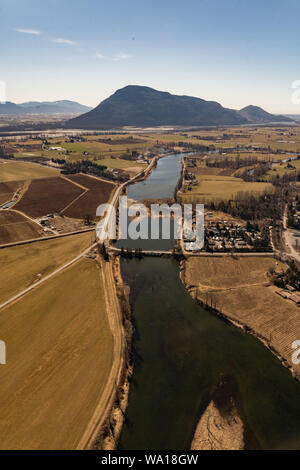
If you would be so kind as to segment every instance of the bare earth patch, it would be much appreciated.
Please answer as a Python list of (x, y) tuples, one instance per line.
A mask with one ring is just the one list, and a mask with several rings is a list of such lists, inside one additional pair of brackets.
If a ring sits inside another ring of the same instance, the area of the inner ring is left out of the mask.
[(243, 433), (243, 423), (238, 415), (236, 410), (234, 410), (227, 416), (222, 416), (220, 412), (213, 401), (211, 401), (202, 416), (197, 426), (191, 446), (191, 450), (241, 450), (244, 448)]
[(19, 241), (32, 239), (42, 237), (44, 234), (42, 229), (38, 225), (31, 221), (27, 218), (19, 213), (12, 211), (4, 210), (0, 212), (0, 245)]

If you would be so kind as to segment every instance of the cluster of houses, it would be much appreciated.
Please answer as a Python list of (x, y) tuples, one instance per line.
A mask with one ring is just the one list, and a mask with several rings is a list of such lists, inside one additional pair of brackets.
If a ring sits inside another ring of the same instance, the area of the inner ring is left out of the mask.
[(300, 293), (297, 292), (295, 288), (289, 285), (286, 285), (286, 290), (284, 289), (276, 290), (275, 292), (282, 297), (282, 298), (291, 300), (292, 301), (298, 306), (300, 306)]
[[(56, 227), (53, 225), (54, 221), (54, 214), (48, 214), (37, 221), (44, 227), (44, 231), (47, 235), (47, 233), (52, 233), (53, 230), (56, 230)], [(52, 230), (50, 231), (49, 232), (49, 227)]]
[(263, 243), (263, 237), (258, 227), (254, 227), (248, 228), (239, 224), (236, 224), (231, 221), (224, 220), (219, 222), (210, 221), (205, 224), (205, 234), (206, 248), (212, 251), (258, 251), (255, 249)]
[(199, 184), (199, 183), (194, 173), (189, 172), (186, 170), (184, 174), (183, 184), (182, 184), (184, 189), (186, 189), (189, 191), (191, 191), (193, 186), (198, 186)]

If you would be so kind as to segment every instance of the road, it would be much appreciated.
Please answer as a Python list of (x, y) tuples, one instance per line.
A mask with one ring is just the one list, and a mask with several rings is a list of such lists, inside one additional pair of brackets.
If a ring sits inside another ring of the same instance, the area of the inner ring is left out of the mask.
[[(105, 240), (107, 228), (109, 228), (113, 221), (112, 217), (114, 213), (114, 209), (116, 205), (118, 199), (124, 187), (132, 183), (137, 179), (143, 174), (148, 174), (157, 160), (157, 157), (154, 157), (151, 161), (147, 168), (142, 170), (142, 171), (131, 178), (127, 181), (118, 186), (111, 200), (107, 211), (105, 216), (98, 224), (96, 230), (97, 236), (99, 240)], [(110, 242), (110, 238), (108, 241)]]
[(0, 249), (16, 246), (29, 244), (37, 242), (45, 241), (60, 238), (66, 237), (78, 234), (89, 232), (91, 232), (95, 230), (95, 228), (91, 228), (87, 229), (83, 229), (71, 232), (69, 232), (61, 234), (53, 235), (42, 237), (31, 239), (15, 242), (13, 242), (5, 244), (0, 245)]
[(95, 440), (106, 420), (109, 416), (115, 400), (115, 396), (116, 388), (119, 384), (124, 362), (124, 334), (122, 322), (122, 313), (120, 307), (119, 301), (117, 296), (112, 263), (101, 260), (101, 267), (107, 312), (112, 333), (114, 337), (114, 359), (110, 374), (104, 390), (100, 398), (99, 402), (87, 427), (77, 446), (78, 450), (92, 448)]
[(295, 245), (294, 234), (296, 234), (300, 236), (300, 232), (296, 230), (289, 229), (287, 226), (287, 206), (286, 206), (283, 217), (283, 225), (284, 229), (283, 233), (283, 237), (285, 245), (289, 250), (289, 255), (293, 257), (294, 259), (300, 263), (300, 254), (295, 250), (294, 245)]
[[(182, 254), (186, 257), (230, 257), (235, 256), (240, 257), (264, 257), (268, 256), (270, 257), (274, 257), (275, 252), (237, 252), (233, 253), (229, 252), (207, 252), (203, 251), (199, 252), (192, 252), (186, 251)], [(174, 254), (172, 250), (167, 251), (165, 250), (139, 250), (138, 253), (147, 256), (153, 256), (157, 255), (158, 256), (162, 255), (173, 256)], [(122, 249), (110, 246), (109, 251), (111, 252), (120, 253)], [(175, 253), (180, 255), (180, 252)], [(132, 253), (134, 256), (134, 249)]]

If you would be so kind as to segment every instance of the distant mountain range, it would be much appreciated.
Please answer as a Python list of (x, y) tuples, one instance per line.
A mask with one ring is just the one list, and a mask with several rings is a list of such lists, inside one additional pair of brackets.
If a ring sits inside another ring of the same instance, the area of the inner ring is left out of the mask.
[(174, 95), (147, 87), (130, 85), (118, 90), (108, 98), (103, 101), (94, 109), (84, 114), (69, 120), (66, 125), (72, 128), (94, 129), (129, 126), (140, 127), (149, 127), (170, 125), (175, 126), (203, 126), (226, 125), (255, 124), (283, 122), (292, 122), (293, 120), (285, 116), (278, 116), (268, 113), (261, 108), (254, 106), (249, 106), (239, 111), (222, 107), (218, 102), (208, 101), (195, 97)]
[(17, 104), (11, 102), (7, 102), (2, 104), (0, 102), (0, 115), (9, 115), (40, 114), (48, 115), (55, 114), (79, 114), (87, 112), (91, 110), (91, 107), (85, 106), (73, 101), (63, 100), (58, 101), (50, 102), (36, 102), (34, 101)]
[(288, 116), (280, 115), (274, 115), (267, 112), (261, 108), (257, 106), (249, 105), (239, 111), (239, 114), (246, 119), (251, 123), (260, 124), (265, 123), (288, 122), (293, 120), (287, 117)]

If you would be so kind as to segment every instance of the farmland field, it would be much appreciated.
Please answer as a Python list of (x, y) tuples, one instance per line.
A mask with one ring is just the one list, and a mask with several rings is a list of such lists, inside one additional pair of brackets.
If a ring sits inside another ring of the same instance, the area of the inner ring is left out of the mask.
[(93, 414), (100, 399), (108, 378), (113, 359), (113, 338), (107, 318), (100, 267), (97, 262), (84, 259), (75, 265), (48, 281), (39, 288), (3, 310), (0, 317), (1, 338), (7, 343), (7, 365), (0, 370), (0, 391), (1, 407), (0, 430), (0, 449), (75, 449)]
[(0, 182), (0, 205), (4, 204), (12, 199), (15, 192), (23, 185), (23, 181), (10, 181), (6, 182)]
[[(266, 281), (265, 275), (269, 268), (276, 264), (273, 258), (267, 257), (263, 258), (259, 257), (250, 257), (244, 258), (240, 257), (238, 261), (232, 257), (227, 256), (218, 258), (205, 257), (199, 261), (197, 258), (192, 258), (187, 262), (186, 277), (187, 284), (192, 285), (196, 285), (200, 284), (207, 287), (219, 288), (223, 287), (228, 288), (232, 286), (250, 284), (255, 282), (262, 283)], [(277, 266), (284, 267), (280, 262)], [(227, 271), (231, 274), (225, 277)]]
[(36, 224), (28, 219), (24, 216), (19, 213), (12, 211), (4, 210), (0, 212), (0, 245), (13, 242), (37, 238), (43, 236), (43, 230)]
[(239, 178), (232, 176), (223, 176), (219, 174), (216, 175), (212, 174), (202, 174), (196, 173), (196, 178), (198, 182), (198, 186), (192, 186), (191, 190), (184, 189), (178, 193), (180, 200), (185, 203), (190, 202), (195, 202), (197, 201), (202, 202), (234, 199), (238, 193), (245, 192), (252, 193), (257, 195), (262, 193), (265, 191), (272, 191), (273, 187), (270, 183), (258, 182), (246, 182)]
[(153, 140), (150, 136), (138, 136), (134, 137), (129, 134), (108, 134), (101, 136), (93, 136), (89, 135), (85, 136), (84, 141), (76, 141), (72, 142), (63, 137), (56, 137), (47, 139), (50, 145), (48, 149), (42, 149), (42, 140), (38, 146), (31, 138), (16, 145), (14, 154), (15, 158), (24, 157), (41, 157), (49, 159), (54, 158), (66, 158), (67, 160), (76, 161), (85, 158), (91, 158), (96, 159), (100, 157), (110, 158), (112, 155), (118, 157), (129, 151), (137, 150), (141, 151), (148, 147), (150, 143), (153, 144)]
[(4, 302), (16, 294), (29, 286), (38, 280), (54, 271), (57, 268), (72, 259), (78, 254), (92, 244), (93, 239), (91, 233), (84, 233), (59, 239), (39, 241), (32, 244), (1, 249), (0, 252), (0, 303)]
[(58, 170), (39, 165), (32, 163), (13, 161), (0, 161), (0, 182), (13, 181), (29, 179), (49, 178), (59, 174)]
[(46, 215), (49, 213), (57, 213), (61, 211), (75, 199), (85, 191), (77, 185), (73, 184), (65, 179), (60, 177), (53, 177), (55, 178), (40, 179), (32, 180), (29, 187), (20, 201), (16, 204), (15, 208), (23, 212), (32, 217), (38, 217)]
[(213, 145), (217, 148), (225, 148), (237, 146), (251, 145), (252, 147), (264, 148), (272, 150), (280, 150), (300, 152), (300, 131), (298, 126), (283, 128), (279, 125), (275, 127), (246, 127), (242, 129), (238, 128), (223, 128), (208, 130), (194, 131), (186, 133), (180, 140), (188, 140), (197, 138), (197, 143), (205, 145)]
[(279, 165), (274, 166), (273, 168), (268, 171), (264, 177), (266, 180), (270, 180), (277, 176), (281, 177), (285, 174), (289, 175), (294, 172), (298, 172), (300, 169), (300, 160), (296, 160), (288, 163), (282, 163)]
[(89, 191), (81, 197), (74, 203), (69, 206), (63, 213), (67, 216), (73, 218), (83, 218), (88, 215), (95, 219), (96, 215), (96, 210), (99, 205), (103, 203), (108, 202), (111, 194), (115, 186), (114, 184), (106, 181), (99, 180), (95, 178), (85, 175), (79, 174), (74, 175), (68, 175), (69, 179), (89, 189)]
[(139, 168), (141, 172), (141, 170), (146, 167), (146, 165), (141, 163), (137, 163), (136, 161), (127, 160), (119, 158), (105, 158), (95, 162), (101, 164), (99, 165), (104, 165), (109, 168), (126, 170), (135, 167)]

